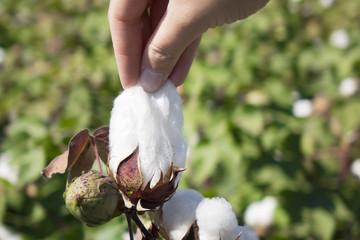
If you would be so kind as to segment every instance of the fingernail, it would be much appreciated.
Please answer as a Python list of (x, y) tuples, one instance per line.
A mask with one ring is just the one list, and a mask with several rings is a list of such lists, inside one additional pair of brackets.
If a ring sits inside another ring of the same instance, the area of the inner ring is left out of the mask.
[(155, 72), (151, 70), (147, 69), (144, 69), (141, 74), (139, 80), (140, 84), (144, 89), (145, 91), (149, 92), (153, 92), (157, 90), (158, 90), (161, 85), (163, 78), (163, 74), (161, 73)]

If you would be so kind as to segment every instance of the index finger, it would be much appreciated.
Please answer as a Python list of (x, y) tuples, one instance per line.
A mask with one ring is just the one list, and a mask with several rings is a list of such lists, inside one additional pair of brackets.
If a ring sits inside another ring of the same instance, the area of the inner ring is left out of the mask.
[(120, 77), (123, 88), (127, 88), (136, 84), (139, 79), (142, 50), (142, 16), (147, 7), (147, 0), (111, 0), (108, 12), (108, 16), (113, 44), (115, 56)]

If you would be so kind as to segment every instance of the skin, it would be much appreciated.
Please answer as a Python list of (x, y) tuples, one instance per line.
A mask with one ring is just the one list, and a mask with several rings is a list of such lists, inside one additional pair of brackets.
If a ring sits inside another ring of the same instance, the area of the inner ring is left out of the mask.
[(268, 0), (156, 0), (111, 0), (108, 13), (109, 22), (116, 60), (121, 82), (124, 89), (135, 85), (139, 82), (147, 92), (157, 91), (169, 78), (177, 87), (183, 83), (187, 75), (200, 42), (202, 34), (211, 28), (235, 22), (250, 16), (265, 6)]

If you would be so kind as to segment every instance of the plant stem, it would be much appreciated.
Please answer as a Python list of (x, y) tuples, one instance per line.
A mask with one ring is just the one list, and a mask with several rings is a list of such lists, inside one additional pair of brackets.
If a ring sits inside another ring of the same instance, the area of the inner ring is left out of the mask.
[(131, 220), (131, 216), (132, 214), (128, 212), (125, 212), (126, 217), (128, 225), (129, 234), (130, 240), (134, 240), (133, 232), (132, 227)]
[(156, 239), (145, 227), (139, 218), (136, 212), (137, 211), (133, 211), (132, 213), (131, 211), (131, 215), (132, 219), (139, 228), (144, 235), (147, 240), (154, 240)]

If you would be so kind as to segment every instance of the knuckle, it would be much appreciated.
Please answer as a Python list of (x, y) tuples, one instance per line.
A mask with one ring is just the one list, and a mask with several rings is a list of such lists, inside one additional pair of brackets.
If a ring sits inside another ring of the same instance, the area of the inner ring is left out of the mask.
[(158, 46), (153, 43), (152, 42), (149, 46), (148, 51), (149, 56), (151, 57), (153, 61), (162, 62), (171, 62), (177, 59), (176, 52), (168, 48)]

